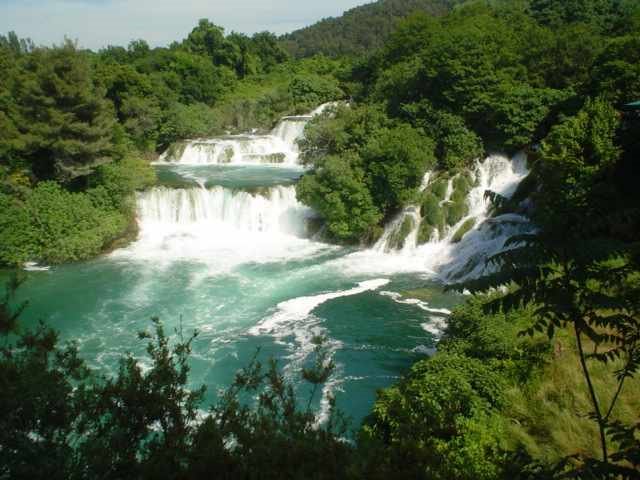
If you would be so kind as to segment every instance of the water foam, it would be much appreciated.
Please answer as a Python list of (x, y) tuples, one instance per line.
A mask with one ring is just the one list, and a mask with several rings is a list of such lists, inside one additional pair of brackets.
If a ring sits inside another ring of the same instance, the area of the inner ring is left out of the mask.
[(265, 334), (279, 335), (291, 333), (287, 328), (291, 323), (302, 320), (310, 315), (312, 311), (320, 305), (330, 300), (342, 297), (357, 295), (364, 292), (378, 289), (388, 284), (390, 279), (374, 279), (358, 283), (356, 287), (346, 290), (296, 298), (278, 304), (276, 312), (263, 320), (257, 325), (249, 330), (250, 335), (260, 335)]
[(139, 195), (137, 208), (140, 231), (138, 240), (127, 248), (114, 252), (112, 256), (136, 261), (149, 260), (164, 264), (179, 260), (189, 260), (212, 265), (223, 271), (243, 263), (252, 262), (264, 262), (311, 257), (329, 247), (308, 239), (308, 221), (316, 216), (313, 211), (296, 200), (294, 186), (265, 188), (259, 193), (236, 191), (222, 187), (178, 189), (156, 187)]

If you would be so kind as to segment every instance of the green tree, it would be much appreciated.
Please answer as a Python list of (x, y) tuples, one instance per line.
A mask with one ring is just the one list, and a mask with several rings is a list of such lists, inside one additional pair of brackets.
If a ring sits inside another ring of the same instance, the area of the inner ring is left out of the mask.
[(441, 353), (430, 359), (416, 363), (406, 377), (395, 386), (380, 392), (371, 414), (363, 428), (361, 441), (374, 462), (369, 473), (375, 478), (384, 478), (386, 474), (403, 478), (443, 479), (491, 479), (500, 478), (505, 456), (500, 441), (504, 428), (495, 410), (504, 403), (504, 381), (500, 374), (480, 360), (456, 354)]
[(365, 174), (361, 168), (357, 167), (358, 159), (354, 157), (343, 157), (329, 156), (323, 162), (323, 166), (310, 174), (303, 176), (296, 188), (298, 197), (301, 201), (317, 210), (327, 221), (327, 229), (330, 236), (340, 241), (355, 242), (364, 236), (372, 234), (371, 229), (377, 225), (381, 218), (380, 210), (376, 207), (366, 184)]
[(98, 165), (112, 161), (116, 152), (113, 133), (115, 122), (113, 108), (95, 84), (88, 59), (68, 40), (63, 46), (49, 49), (37, 49), (24, 59), (23, 69), (12, 85), (12, 91), (16, 104), (14, 124), (20, 133), (15, 141), (21, 146), (20, 156), (27, 162), (35, 176), (42, 179), (54, 178), (65, 181), (90, 174)]
[(367, 182), (376, 206), (385, 213), (390, 213), (401, 208), (414, 199), (425, 172), (435, 165), (434, 146), (433, 141), (418, 130), (406, 124), (392, 128), (379, 130), (370, 138), (360, 151), (362, 162), (367, 173)]
[[(626, 381), (635, 376), (640, 368), (640, 333), (638, 320), (640, 313), (637, 277), (639, 265), (634, 247), (617, 240), (613, 233), (616, 219), (607, 208), (615, 204), (616, 194), (607, 180), (616, 170), (620, 152), (614, 141), (618, 124), (617, 114), (604, 100), (588, 100), (577, 115), (569, 118), (553, 128), (542, 146), (541, 160), (536, 167), (543, 185), (534, 197), (537, 206), (535, 217), (541, 228), (537, 234), (515, 237), (509, 242), (514, 248), (497, 255), (492, 261), (501, 267), (499, 272), (466, 284), (467, 288), (477, 290), (514, 281), (515, 287), (493, 303), (494, 308), (511, 309), (520, 305), (532, 303), (536, 306), (534, 323), (526, 332), (546, 332), (552, 338), (556, 329), (567, 329), (574, 335), (581, 369), (591, 399), (591, 416), (600, 431), (601, 459), (583, 459), (583, 475), (630, 475), (628, 466), (614, 461), (625, 455), (611, 454), (613, 425), (611, 417)], [(623, 366), (616, 372), (617, 388), (615, 392), (597, 392), (592, 381), (593, 362), (607, 362), (618, 359)], [(596, 346), (593, 352), (587, 352), (584, 343), (587, 338)]]

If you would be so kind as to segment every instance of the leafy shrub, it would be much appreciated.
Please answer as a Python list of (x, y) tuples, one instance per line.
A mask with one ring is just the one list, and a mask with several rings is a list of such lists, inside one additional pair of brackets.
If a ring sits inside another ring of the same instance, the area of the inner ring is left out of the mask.
[(505, 403), (504, 392), (506, 385), (501, 375), (480, 360), (456, 354), (439, 353), (433, 358), (416, 363), (407, 377), (396, 385), (379, 393), (371, 415), (363, 428), (364, 439), (383, 451), (386, 457), (380, 467), (393, 471), (401, 477), (444, 479), (493, 479), (498, 477), (502, 468), (503, 455), (500, 438), (505, 428), (495, 411)]
[(344, 96), (343, 92), (339, 88), (337, 80), (327, 77), (314, 74), (306, 74), (304, 75), (299, 75), (293, 78), (289, 86), (289, 91), (292, 97), (294, 105), (302, 111), (306, 111), (326, 102), (338, 100)]
[(401, 124), (395, 127), (381, 130), (373, 135), (361, 150), (361, 154), (365, 170), (367, 174), (367, 182), (377, 206), (386, 214), (399, 209), (411, 201), (414, 197), (426, 171), (434, 166), (435, 162), (433, 141), (414, 128), (406, 124)]
[(0, 263), (7, 265), (17, 265), (29, 261), (41, 261), (53, 264), (87, 259), (100, 253), (104, 247), (124, 233), (133, 220), (133, 191), (149, 185), (155, 180), (154, 172), (146, 161), (135, 157), (128, 157), (118, 162), (100, 166), (90, 179), (91, 187), (84, 192), (70, 192), (54, 182), (41, 182), (34, 188), (25, 192), (24, 199), (0, 194), (0, 252)]
[(120, 232), (126, 228), (129, 219), (120, 212), (112, 210), (105, 210), (99, 206), (94, 205), (92, 196), (84, 193), (73, 193), (66, 191), (55, 182), (42, 182), (21, 201), (14, 199), (4, 199), (3, 203), (9, 204), (9, 208), (1, 212), (0, 244), (2, 244), (2, 262), (6, 264), (17, 264), (31, 260), (57, 263), (86, 259), (99, 253), (106, 243), (116, 238)]
[(342, 158), (331, 156), (326, 158), (322, 167), (311, 173), (304, 175), (296, 187), (298, 199), (317, 210), (327, 220), (327, 229), (330, 236), (339, 241), (355, 242), (370, 231), (381, 219), (380, 211), (375, 205), (366, 185), (364, 171), (355, 165), (359, 160), (355, 157)]

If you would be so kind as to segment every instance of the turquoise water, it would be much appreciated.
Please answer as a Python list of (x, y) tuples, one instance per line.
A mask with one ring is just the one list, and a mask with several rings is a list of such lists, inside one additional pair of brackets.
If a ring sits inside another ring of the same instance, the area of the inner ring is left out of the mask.
[(220, 186), (228, 188), (249, 190), (261, 187), (270, 187), (278, 185), (293, 185), (303, 173), (302, 168), (284, 168), (279, 166), (261, 165), (245, 165), (241, 166), (231, 165), (186, 165), (177, 164), (173, 165), (157, 165), (156, 169), (159, 182), (167, 186), (184, 187), (202, 185), (207, 187)]
[[(259, 347), (262, 360), (275, 357), (289, 378), (305, 393), (300, 381), (299, 370), (310, 361), (311, 337), (315, 334), (325, 334), (337, 368), (321, 395), (317, 395), (315, 405), (322, 414), (321, 398), (332, 392), (339, 407), (358, 424), (371, 408), (376, 390), (390, 385), (433, 346), (445, 315), (440, 309), (452, 309), (463, 297), (447, 293), (426, 274), (397, 267), (394, 256), (336, 247), (279, 231), (260, 215), (257, 229), (227, 225), (229, 217), (250, 218), (260, 209), (283, 209), (296, 198), (278, 192), (278, 196), (225, 197), (225, 217), (201, 217), (195, 203), (180, 207), (195, 210), (174, 221), (171, 203), (167, 200), (168, 221), (141, 217), (141, 239), (129, 247), (89, 262), (55, 267), (45, 272), (27, 272), (28, 279), (18, 296), (31, 301), (22, 321), (32, 325), (42, 318), (61, 333), (62, 340), (77, 340), (82, 358), (103, 373), (114, 373), (120, 358), (126, 351), (144, 359), (144, 344), (137, 339), (136, 332), (150, 327), (150, 317), (160, 317), (170, 334), (181, 326), (187, 334), (195, 329), (200, 333), (193, 345), (191, 384), (207, 386), (207, 402), (213, 401), (219, 389), (231, 383), (235, 372), (248, 363)], [(208, 166), (197, 170), (208, 186), (216, 185), (238, 190), (289, 184), (301, 170), (253, 167), (246, 177), (232, 167)], [(424, 302), (408, 301), (396, 294), (418, 288), (428, 288)], [(172, 178), (186, 182), (184, 168), (162, 167), (161, 179)], [(288, 209), (303, 209), (298, 204)]]

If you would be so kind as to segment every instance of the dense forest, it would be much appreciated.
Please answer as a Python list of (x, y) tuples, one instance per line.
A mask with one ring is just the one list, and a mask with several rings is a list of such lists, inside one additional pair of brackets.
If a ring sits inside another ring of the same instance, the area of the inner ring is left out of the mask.
[(440, 16), (451, 10), (461, 0), (380, 0), (351, 9), (338, 18), (328, 18), (308, 27), (296, 31), (281, 37), (282, 46), (293, 56), (299, 58), (320, 54), (326, 55), (330, 57), (349, 56), (361, 56), (382, 47), (389, 36), (394, 30), (399, 20), (415, 12), (423, 12), (430, 15)]
[[(640, 478), (640, 193), (637, 187), (640, 171), (640, 91), (640, 4), (631, 0), (500, 0), (459, 2), (380, 1), (279, 39), (265, 32), (246, 38), (202, 20), (187, 38), (166, 48), (150, 49), (143, 41), (90, 53), (74, 46), (38, 47), (11, 34), (0, 39), (0, 60), (5, 74), (0, 81), (0, 263), (11, 267), (32, 260), (63, 262), (89, 258), (134, 232), (132, 193), (155, 181), (149, 160), (177, 140), (219, 132), (271, 127), (279, 115), (306, 111), (328, 100), (349, 100), (311, 121), (300, 145), (307, 171), (297, 186), (297, 197), (322, 215), (329, 240), (345, 244), (369, 244), (381, 235), (384, 223), (409, 204), (418, 204), (423, 222), (422, 241), (465, 217), (470, 165), (485, 153), (527, 151), (531, 172), (511, 201), (489, 191), (496, 212), (527, 211), (536, 232), (509, 239), (508, 250), (489, 259), (493, 267), (484, 277), (447, 287), (473, 294), (450, 317), (436, 354), (416, 363), (397, 384), (380, 392), (368, 418), (353, 434), (337, 408), (321, 426), (305, 399), (298, 398), (274, 361), (264, 366), (256, 359), (240, 372), (215, 405), (200, 405), (204, 390), (187, 389), (191, 337), (167, 335), (157, 319), (139, 341), (148, 342), (146, 365), (132, 356), (122, 359), (118, 375), (107, 379), (88, 369), (74, 345), (59, 345), (57, 334), (43, 324), (32, 332), (20, 329), (19, 317), (27, 306), (13, 300), (21, 280), (9, 283), (0, 311), (0, 478), (374, 478), (457, 479)], [(334, 369), (321, 337), (316, 339), (315, 366), (299, 373), (314, 395)], [(418, 189), (427, 169), (437, 176), (425, 191)], [(443, 187), (454, 177), (451, 201), (443, 203)]]

